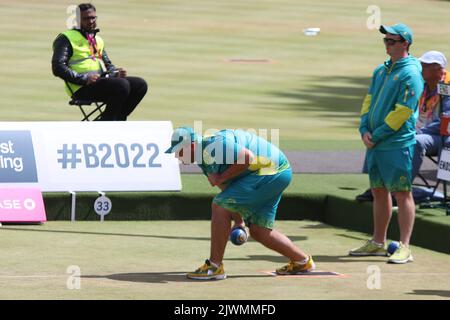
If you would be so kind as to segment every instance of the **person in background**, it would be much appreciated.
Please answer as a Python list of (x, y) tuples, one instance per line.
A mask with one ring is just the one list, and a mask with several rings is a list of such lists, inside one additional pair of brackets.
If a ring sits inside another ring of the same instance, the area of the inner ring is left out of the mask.
[[(450, 113), (450, 96), (439, 96), (436, 85), (440, 82), (450, 85), (450, 73), (446, 70), (447, 60), (444, 54), (438, 51), (428, 51), (419, 58), (422, 66), (422, 76), (425, 82), (423, 92), (419, 102), (419, 116), (417, 120), (416, 131), (416, 142), (414, 152), (412, 168), (412, 180), (414, 181), (420, 171), (424, 156), (438, 156), (442, 148), (443, 142), (445, 147), (450, 147), (450, 137), (445, 137), (443, 140), (440, 134), (441, 113)], [(357, 196), (356, 199), (362, 201), (373, 201), (371, 190), (370, 188), (363, 193)], [(365, 159), (362, 172), (368, 174), (367, 163), (367, 159)]]
[(445, 137), (444, 140), (440, 134), (441, 113), (450, 113), (450, 96), (443, 96), (439, 95), (437, 86), (439, 82), (450, 84), (450, 74), (446, 70), (447, 60), (444, 54), (438, 51), (428, 51), (419, 58), (422, 66), (422, 75), (425, 82), (423, 93), (419, 101), (419, 117), (417, 123), (416, 130), (417, 134), (413, 160), (412, 174), (413, 180), (417, 175), (423, 162), (424, 156), (438, 156), (443, 145), (450, 146), (450, 137)]
[(412, 163), (415, 141), (416, 115), (418, 110), (418, 102), (423, 90), (423, 82), (420, 62), (408, 53), (413, 41), (413, 34), (410, 28), (404, 24), (400, 23), (392, 26), (380, 26), (380, 32), (385, 34), (384, 41), (386, 52), (390, 58), (375, 69), (370, 86), (361, 110), (360, 132), (362, 140), (367, 149), (367, 162), (370, 184), (374, 200), (373, 207), (374, 230), (372, 238), (360, 247), (350, 250), (349, 254), (353, 256), (387, 256), (386, 243), (387, 230), (392, 214), (392, 203), (391, 192), (394, 193), (398, 207), (398, 217), (400, 228), (400, 245), (387, 261), (391, 263), (405, 263), (413, 260), (409, 244), (413, 228), (415, 215), (415, 204), (412, 195)]
[(126, 70), (122, 68), (116, 68), (112, 63), (105, 49), (104, 41), (98, 34), (96, 9), (93, 4), (78, 4), (80, 27), (68, 30), (58, 35), (53, 44), (52, 70), (54, 75), (64, 80), (67, 92), (70, 97), (77, 100), (84, 100), (106, 102), (106, 107), (100, 120), (105, 121), (125, 121), (144, 97), (147, 91), (147, 83), (143, 78), (127, 76)]

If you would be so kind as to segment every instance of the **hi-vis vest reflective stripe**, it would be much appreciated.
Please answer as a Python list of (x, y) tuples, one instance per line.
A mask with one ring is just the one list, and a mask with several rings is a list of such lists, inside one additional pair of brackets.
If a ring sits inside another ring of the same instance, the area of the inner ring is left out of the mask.
[[(102, 70), (99, 57), (100, 57), (104, 47), (104, 42), (100, 36), (95, 37), (99, 53), (98, 51), (95, 55), (95, 61), (90, 54), (90, 48), (88, 40), (77, 30), (68, 30), (62, 33), (62, 34), (67, 37), (70, 42), (72, 47), (73, 53), (69, 61), (69, 67), (73, 70), (79, 73), (97, 72), (101, 72)], [(66, 82), (66, 91), (69, 96), (71, 96), (82, 86), (68, 82)]]

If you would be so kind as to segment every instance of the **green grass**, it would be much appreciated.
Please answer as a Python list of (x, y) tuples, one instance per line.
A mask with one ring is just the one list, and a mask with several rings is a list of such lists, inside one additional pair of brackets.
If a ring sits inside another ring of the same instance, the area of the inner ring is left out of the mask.
[[(303, 300), (308, 299), (442, 299), (450, 297), (449, 256), (417, 247), (412, 248), (416, 262), (406, 265), (388, 265), (383, 257), (351, 258), (346, 256), (349, 249), (359, 245), (368, 235), (336, 228), (316, 222), (281, 221), (276, 223), (276, 228), (290, 237), (295, 244), (314, 256), (318, 270), (342, 274), (346, 277), (322, 278), (307, 277), (297, 278), (287, 278), (273, 277), (265, 273), (283, 265), (287, 260), (252, 240), (241, 247), (228, 245), (224, 261), (228, 280), (216, 282), (198, 282), (186, 279), (184, 274), (198, 267), (209, 254), (209, 221), (144, 221), (112, 222), (49, 222), (41, 226), (5, 226), (1, 228), (0, 246), (2, 250), (2, 263), (0, 267), (0, 299), (214, 299), (226, 300), (233, 299), (262, 299), (266, 300), (281, 299)], [(367, 285), (369, 266), (379, 267), (381, 272), (381, 290), (368, 290)], [(70, 276), (67, 272), (69, 266), (78, 266), (81, 272), (81, 290), (68, 290), (67, 285)], [(246, 289), (236, 291), (237, 287)]]
[[(368, 176), (364, 174), (294, 174), (292, 181), (286, 190), (284, 195), (300, 195), (329, 195), (351, 200), (355, 199), (356, 196), (366, 190), (369, 185)], [(220, 191), (216, 188), (211, 188), (205, 176), (199, 174), (182, 174), (182, 192), (188, 194), (215, 194)], [(450, 226), (450, 217), (446, 216), (445, 209), (421, 209), (417, 205), (416, 215), (428, 221)]]
[[(368, 176), (364, 174), (294, 174), (291, 183), (286, 190), (284, 194), (288, 196), (298, 196), (304, 201), (307, 199), (319, 202), (327, 195), (353, 201), (357, 195), (361, 193), (367, 189), (369, 184)], [(205, 176), (201, 174), (182, 174), (182, 192), (129, 192), (125, 193), (117, 192), (107, 193), (111, 196), (113, 195), (119, 199), (126, 199), (138, 207), (146, 208), (150, 213), (157, 209), (148, 204), (151, 200), (156, 198), (160, 199), (165, 197), (169, 200), (171, 196), (201, 196), (212, 197), (219, 192), (219, 189), (210, 186)], [(445, 209), (421, 209), (417, 205), (416, 216), (434, 223), (450, 226), (450, 217), (445, 215)], [(67, 193), (47, 193), (52, 199), (59, 198), (55, 203), (59, 203), (56, 208), (70, 205), (70, 195)], [(90, 196), (89, 201), (85, 205), (90, 204), (83, 209), (92, 211), (92, 206), (89, 202), (94, 200), (98, 195), (98, 193), (78, 193), (78, 199), (83, 199), (83, 196)], [(71, 212), (69, 206), (66, 211), (67, 215)], [(125, 214), (126, 212), (117, 211), (116, 214)], [(206, 207), (209, 211), (209, 199)], [(81, 211), (81, 216), (88, 213)], [(335, 210), (340, 211), (340, 207)], [(172, 200), (175, 202), (180, 200)]]
[[(366, 29), (367, 8), (373, 1), (330, 0), (314, 2), (304, 0), (218, 1), (196, 0), (115, 1), (97, 0), (98, 22), (110, 56), (115, 65), (127, 68), (130, 74), (144, 77), (150, 85), (150, 92), (129, 120), (171, 120), (176, 125), (193, 125), (193, 121), (203, 121), (203, 128), (246, 128), (280, 129), (281, 148), (289, 150), (362, 150), (357, 129), (360, 106), (374, 68), (386, 58), (379, 32)], [(349, 248), (359, 244), (367, 235), (334, 228), (315, 222), (281, 221), (276, 225), (298, 244), (315, 255), (320, 269), (345, 273), (349, 278), (289, 280), (267, 277), (260, 271), (273, 269), (284, 261), (256, 243), (250, 242), (241, 248), (229, 247), (225, 262), (230, 280), (214, 283), (193, 283), (185, 280), (181, 273), (191, 271), (206, 257), (208, 250), (208, 222), (131, 221), (127, 222), (50, 222), (42, 226), (3, 227), (0, 242), (3, 263), (0, 269), (0, 299), (90, 299), (137, 298), (160, 299), (209, 299), (222, 292), (221, 299), (262, 299), (354, 298), (378, 299), (449, 298), (448, 256), (414, 247), (416, 262), (407, 266), (389, 266), (380, 258), (352, 260), (344, 257)], [(72, 1), (3, 0), (0, 9), (0, 57), (0, 121), (80, 120), (79, 111), (68, 105), (62, 81), (52, 76), (50, 66), (52, 40), (66, 28), (66, 8)], [(417, 56), (428, 50), (450, 51), (450, 45), (446, 39), (450, 25), (448, 1), (402, 0), (376, 2), (381, 7), (382, 23), (391, 24), (401, 21), (410, 25), (416, 33), (412, 53)], [(368, 179), (361, 175), (299, 175), (286, 192), (325, 193), (351, 198), (366, 188)], [(183, 175), (184, 191), (193, 193), (212, 192), (203, 176)], [(66, 290), (68, 265), (79, 265), (82, 272), (82, 290)], [(382, 271), (382, 290), (368, 290), (366, 286), (368, 265), (378, 265)], [(227, 58), (270, 59), (269, 64), (229, 64)], [(304, 37), (302, 29), (314, 26), (323, 29), (318, 37)], [(425, 217), (448, 223), (442, 212), (430, 210), (424, 212)], [(253, 289), (237, 291), (236, 286)]]
[[(193, 124), (194, 119), (203, 121), (203, 128), (280, 128), (280, 138), (286, 149), (337, 150), (342, 148), (361, 149), (357, 129), (360, 105), (367, 88), (372, 70), (386, 58), (379, 31), (366, 29), (367, 8), (373, 1), (329, 1), (312, 2), (304, 0), (220, 1), (195, 0), (145, 1), (111, 1), (97, 0), (98, 23), (112, 61), (118, 66), (127, 67), (129, 74), (143, 76), (150, 84), (150, 91), (130, 120), (172, 120), (174, 125)], [(72, 1), (2, 1), (0, 37), (3, 41), (0, 50), (2, 76), (0, 80), (0, 121), (80, 120), (79, 111), (67, 105), (62, 81), (53, 77), (50, 70), (51, 44), (56, 35), (64, 30), (67, 17), (66, 8)], [(412, 53), (418, 55), (432, 49), (450, 53), (450, 44), (444, 40), (450, 25), (447, 15), (450, 5), (447, 1), (383, 1), (375, 3), (381, 8), (382, 23), (391, 24), (401, 21), (410, 25), (416, 33)], [(230, 58), (271, 59), (273, 64), (232, 64), (225, 62)], [(312, 26), (320, 27), (322, 31), (318, 37), (305, 37), (301, 30)]]
[[(286, 194), (328, 194), (348, 198), (353, 198), (358, 194), (367, 189), (368, 183), (368, 179), (367, 175), (359, 174), (294, 174), (291, 183), (286, 190)], [(201, 174), (182, 174), (182, 193), (192, 194), (201, 193), (211, 193), (215, 194), (221, 190), (211, 187), (205, 176)]]

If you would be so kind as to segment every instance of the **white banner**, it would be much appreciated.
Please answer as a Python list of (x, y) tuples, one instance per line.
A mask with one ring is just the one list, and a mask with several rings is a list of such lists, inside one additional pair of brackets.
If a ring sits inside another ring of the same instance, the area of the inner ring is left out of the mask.
[(437, 178), (441, 180), (450, 181), (450, 150), (446, 149), (442, 149), (440, 157), (438, 167)]
[(45, 191), (180, 191), (181, 184), (178, 160), (171, 154), (163, 153), (170, 146), (172, 126), (170, 121), (131, 121), (129, 122), (0, 122), (0, 187), (35, 187)]

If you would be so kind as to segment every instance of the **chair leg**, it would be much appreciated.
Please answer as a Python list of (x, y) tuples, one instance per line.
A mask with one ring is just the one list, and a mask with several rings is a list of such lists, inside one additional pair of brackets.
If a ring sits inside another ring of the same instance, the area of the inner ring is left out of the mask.
[(81, 111), (83, 115), (83, 119), (80, 121), (91, 121), (90, 117), (94, 115), (96, 113), (98, 113), (93, 120), (94, 121), (99, 120), (103, 114), (104, 110), (101, 109), (104, 107), (105, 107), (106, 103), (102, 102), (94, 102), (95, 106), (96, 106), (95, 109), (88, 113), (83, 109), (83, 105), (78, 105), (78, 106)]
[(81, 121), (89, 121), (89, 114), (88, 116), (82, 107), (82, 105), (78, 105), (78, 106), (82, 113), (84, 117), (83, 118)]
[[(428, 188), (434, 188), (434, 192), (436, 190), (439, 184), (439, 182), (438, 182), (433, 186), (429, 184), (429, 183), (423, 175), (419, 172), (417, 175), (417, 177), (424, 183), (422, 184), (417, 183), (413, 185), (420, 186), (424, 186)], [(438, 160), (434, 158), (436, 156), (426, 155), (427, 158), (435, 164), (437, 165), (438, 164)]]
[(418, 173), (417, 176), (420, 180), (422, 180), (425, 185), (427, 188), (431, 188), (430, 184), (428, 182), (422, 174)]
[(433, 156), (429, 155), (431, 156), (427, 156), (427, 158), (435, 164), (437, 165), (438, 164), (438, 160), (436, 156), (436, 160)]
[(95, 102), (96, 108), (94, 112), (97, 111), (98, 111), (99, 114), (95, 117), (94, 121), (96, 121), (100, 119), (102, 117), (104, 110), (101, 109), (107, 104), (104, 102)]

